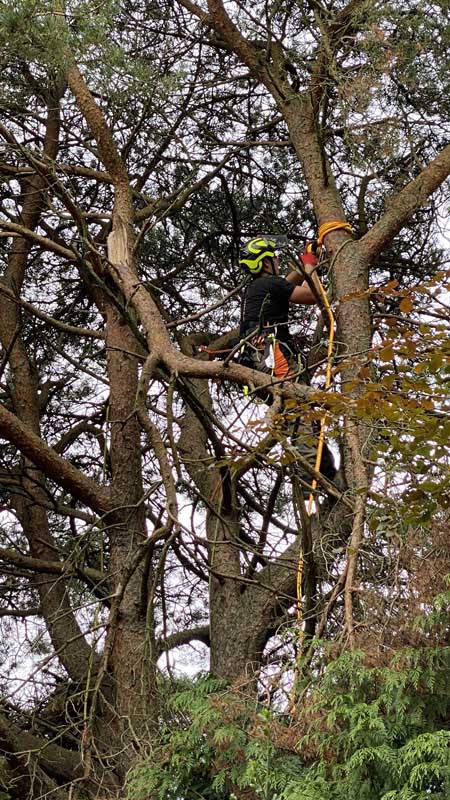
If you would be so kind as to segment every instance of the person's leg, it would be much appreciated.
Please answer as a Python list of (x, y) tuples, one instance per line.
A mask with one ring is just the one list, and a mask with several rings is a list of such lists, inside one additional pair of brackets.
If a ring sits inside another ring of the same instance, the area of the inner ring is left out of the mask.
[[(287, 343), (278, 341), (273, 334), (256, 337), (252, 343), (253, 367), (263, 372), (271, 374), (276, 380), (297, 379), (300, 371), (301, 360), (297, 358)], [(302, 458), (306, 460), (311, 466), (315, 467), (319, 441), (317, 433), (313, 429), (313, 423), (305, 423), (300, 420), (297, 414), (284, 409), (282, 415), (277, 415), (278, 419), (275, 424), (279, 431), (286, 436)], [(330, 482), (335, 478), (336, 470), (332, 453), (327, 444), (324, 442), (321, 460), (320, 471)], [(299, 465), (299, 475), (306, 484), (310, 485), (313, 479), (310, 473)], [(271, 397), (267, 395), (263, 398), (267, 405), (271, 405)]]
[[(315, 423), (303, 423), (297, 418), (288, 423), (288, 429), (290, 433), (291, 442), (302, 457), (306, 459), (311, 466), (315, 467), (319, 442), (319, 430), (315, 430)], [(275, 375), (279, 378), (298, 378), (299, 368), (301, 362), (285, 342), (276, 342), (275, 355)], [(328, 445), (324, 441), (319, 471), (332, 482), (337, 472), (332, 453)], [(312, 476), (304, 471), (304, 479), (310, 484), (312, 480)]]
[[(302, 460), (307, 461), (310, 466), (314, 468), (316, 467), (317, 454), (319, 445), (319, 433), (315, 431), (312, 423), (303, 421), (298, 417), (290, 422), (290, 435), (291, 443)], [(333, 481), (337, 472), (332, 452), (325, 441), (323, 445), (319, 470), (328, 481)], [(311, 485), (313, 477), (299, 462), (298, 469), (298, 475), (305, 482)]]

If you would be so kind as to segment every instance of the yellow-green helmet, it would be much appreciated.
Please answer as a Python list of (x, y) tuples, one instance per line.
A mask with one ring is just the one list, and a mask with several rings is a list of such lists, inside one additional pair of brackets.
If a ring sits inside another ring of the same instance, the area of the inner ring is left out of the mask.
[(267, 257), (274, 258), (277, 245), (275, 238), (262, 236), (259, 236), (248, 241), (244, 246), (240, 254), (239, 265), (247, 270), (254, 275), (259, 274), (263, 268), (263, 260)]

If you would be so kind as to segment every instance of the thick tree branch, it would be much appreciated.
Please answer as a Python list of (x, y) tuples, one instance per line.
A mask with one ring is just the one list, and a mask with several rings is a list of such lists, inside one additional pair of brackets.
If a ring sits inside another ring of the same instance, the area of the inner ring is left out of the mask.
[(79, 753), (65, 749), (54, 743), (39, 737), (27, 731), (23, 731), (10, 718), (0, 714), (0, 737), (1, 749), (7, 760), (12, 756), (20, 758), (24, 765), (28, 762), (32, 771), (33, 763), (38, 764), (50, 776), (61, 781), (72, 781), (81, 776), (81, 757)]
[(18, 448), (21, 453), (26, 456), (48, 477), (73, 495), (97, 513), (104, 514), (112, 509), (110, 497), (108, 492), (78, 470), (69, 462), (61, 457), (38, 436), (25, 425), (12, 413), (0, 405), (0, 435)]
[(71, 261), (79, 261), (79, 255), (73, 250), (64, 247), (54, 242), (49, 238), (36, 233), (25, 226), (10, 222), (4, 219), (0, 219), (0, 226), (5, 232), (6, 236), (12, 235), (22, 237), (32, 244), (38, 245), (44, 250), (52, 252), (65, 259)]
[(242, 35), (227, 13), (221, 0), (208, 0), (207, 4), (210, 14), (210, 20), (218, 34), (226, 41), (229, 46), (248, 67), (254, 76), (258, 78), (272, 91), (274, 87), (272, 82), (264, 69), (258, 49)]
[(69, 53), (67, 58), (71, 59), (66, 73), (68, 84), (76, 99), (78, 107), (86, 120), (98, 145), (100, 156), (111, 176), (112, 181), (121, 183), (127, 186), (129, 182), (128, 175), (104, 116), (94, 99), (81, 72)]
[(164, 638), (158, 640), (157, 645), (158, 653), (160, 654), (164, 652), (189, 643), (194, 640), (199, 641), (209, 646), (210, 642), (209, 624), (188, 629), (173, 633)]
[(49, 561), (25, 555), (16, 550), (0, 548), (0, 560), (23, 568), (30, 571), (40, 573), (60, 575), (68, 578), (73, 577), (77, 577), (89, 584), (89, 586), (102, 584), (104, 586), (109, 577), (106, 574), (100, 571), (87, 567), (78, 567), (75, 563), (68, 560), (63, 562), (57, 561)]
[(448, 145), (431, 161), (415, 179), (405, 186), (401, 192), (397, 193), (387, 201), (387, 209), (379, 220), (358, 243), (358, 249), (365, 263), (371, 263), (402, 228), (408, 220), (417, 210), (425, 205), (428, 198), (446, 179), (450, 174), (450, 145)]

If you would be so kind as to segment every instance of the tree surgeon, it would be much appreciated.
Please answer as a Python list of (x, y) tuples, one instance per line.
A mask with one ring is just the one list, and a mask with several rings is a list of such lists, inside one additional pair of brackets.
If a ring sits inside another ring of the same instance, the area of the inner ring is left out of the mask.
[[(316, 296), (299, 271), (293, 270), (285, 278), (280, 275), (280, 262), (276, 253), (280, 248), (282, 237), (270, 236), (259, 236), (248, 241), (241, 252), (239, 264), (252, 278), (243, 295), (241, 316), (240, 339), (244, 341), (240, 356), (241, 363), (252, 368), (271, 374), (277, 380), (300, 380), (303, 371), (302, 354), (298, 353), (289, 329), (289, 313), (291, 304), (316, 305)], [(315, 438), (311, 434), (311, 427), (298, 420), (288, 428), (295, 446), (313, 467), (315, 460)], [(325, 444), (322, 455), (320, 470), (325, 477), (332, 481), (336, 474), (332, 453)], [(309, 275), (316, 269), (319, 261), (310, 246), (300, 257), (305, 272)]]

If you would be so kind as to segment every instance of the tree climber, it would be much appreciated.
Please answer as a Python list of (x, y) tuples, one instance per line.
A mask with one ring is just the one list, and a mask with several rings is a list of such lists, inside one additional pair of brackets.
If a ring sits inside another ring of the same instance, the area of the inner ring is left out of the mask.
[[(279, 260), (275, 252), (279, 247), (279, 236), (259, 236), (248, 241), (241, 252), (239, 264), (253, 278), (244, 293), (241, 316), (240, 339), (245, 341), (242, 347), (240, 361), (244, 365), (270, 374), (279, 380), (298, 380), (303, 369), (301, 365), (301, 354), (297, 356), (288, 325), (290, 304), (316, 304), (317, 300), (307, 281), (295, 269), (284, 278), (279, 275)], [(295, 431), (289, 431), (295, 446), (313, 467), (315, 460), (315, 437), (310, 426), (297, 422)], [(333, 480), (336, 470), (331, 452), (325, 443), (323, 451), (320, 470), (327, 479)], [(313, 251), (303, 253), (300, 258), (306, 273), (311, 274), (319, 262)], [(312, 477), (306, 476), (310, 484)]]

